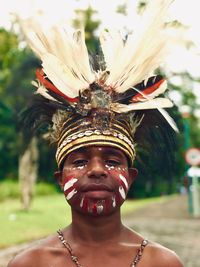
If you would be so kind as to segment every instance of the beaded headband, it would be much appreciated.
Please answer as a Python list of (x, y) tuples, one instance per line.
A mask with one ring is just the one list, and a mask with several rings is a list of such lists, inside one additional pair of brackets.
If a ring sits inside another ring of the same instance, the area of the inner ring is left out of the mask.
[(97, 128), (92, 122), (91, 118), (88, 116), (84, 117), (77, 114), (72, 116), (68, 120), (64, 122), (61, 130), (56, 154), (56, 158), (59, 168), (61, 168), (64, 160), (68, 154), (77, 149), (85, 147), (94, 145), (95, 146), (99, 145), (104, 146), (111, 146), (119, 149), (123, 151), (128, 158), (132, 166), (135, 155), (135, 151), (132, 130), (127, 122), (121, 119), (112, 119), (107, 129)]

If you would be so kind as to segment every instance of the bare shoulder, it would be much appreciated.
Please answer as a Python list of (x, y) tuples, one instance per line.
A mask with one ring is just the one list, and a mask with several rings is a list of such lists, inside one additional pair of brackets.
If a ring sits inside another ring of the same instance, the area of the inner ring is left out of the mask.
[(167, 267), (183, 267), (183, 265), (181, 262), (181, 261), (175, 252), (167, 248), (162, 246), (159, 244), (153, 242), (149, 242), (149, 243), (146, 249), (146, 256), (144, 257), (144, 261), (152, 264), (152, 265), (149, 264), (148, 266)]
[(48, 258), (48, 262), (51, 258), (55, 257), (55, 255), (60, 253), (60, 248), (58, 243), (58, 246), (54, 235), (45, 239), (39, 244), (20, 253), (12, 260), (9, 263), (7, 267), (36, 267), (41, 266), (39, 267), (47, 266), (47, 260)]
[(14, 259), (9, 262), (8, 267), (24, 267), (26, 266), (35, 267), (39, 264), (40, 258), (40, 254), (41, 256), (43, 248), (36, 247), (38, 248), (34, 248), (28, 249), (22, 252), (16, 256), (15, 257)]

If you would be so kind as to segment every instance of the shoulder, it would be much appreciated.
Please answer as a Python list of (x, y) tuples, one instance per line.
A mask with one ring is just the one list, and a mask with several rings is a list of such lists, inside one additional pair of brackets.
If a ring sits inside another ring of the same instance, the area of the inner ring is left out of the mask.
[(43, 253), (43, 249), (38, 247), (36, 248), (28, 249), (22, 252), (16, 256), (15, 257), (10, 263), (9, 261), (8, 267), (24, 267), (28, 266), (30, 267), (34, 267), (38, 266), (39, 263), (40, 265), (40, 257)]
[(39, 267), (46, 266), (47, 260), (51, 260), (50, 259), (55, 257), (55, 255), (60, 253), (60, 248), (59, 244), (61, 244), (55, 241), (55, 235), (47, 238), (43, 240), (37, 245), (22, 252), (15, 256), (15, 258), (11, 261), (9, 263), (7, 267)]
[(146, 257), (144, 257), (146, 263), (147, 262), (152, 263), (152, 265), (149, 264), (149, 266), (166, 267), (183, 267), (183, 265), (175, 252), (167, 248), (156, 243), (150, 242), (148, 246), (146, 248)]

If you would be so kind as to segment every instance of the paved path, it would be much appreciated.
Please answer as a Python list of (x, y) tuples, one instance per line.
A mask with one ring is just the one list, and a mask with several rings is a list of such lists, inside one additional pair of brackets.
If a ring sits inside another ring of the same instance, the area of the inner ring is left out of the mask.
[[(178, 196), (164, 203), (160, 204), (154, 204), (147, 208), (141, 209), (125, 216), (123, 220), (127, 225), (142, 234), (146, 237), (151, 240), (159, 243), (175, 251), (179, 256), (184, 264), (184, 267), (200, 267), (200, 219), (195, 219), (188, 215), (187, 206), (187, 196)], [(26, 248), (32, 246), (39, 241), (34, 241), (11, 247), (6, 249), (0, 250), (0, 267), (6, 267), (9, 260), (15, 255)]]
[(151, 240), (159, 243), (173, 250), (178, 254), (182, 261), (185, 267), (200, 267), (200, 219), (195, 219), (188, 215), (187, 200), (187, 196), (186, 195), (182, 196), (179, 196), (161, 204), (155, 204), (147, 208), (142, 209), (135, 212), (132, 215), (130, 214), (124, 218), (124, 222), (136, 231), (142, 234), (146, 237)]

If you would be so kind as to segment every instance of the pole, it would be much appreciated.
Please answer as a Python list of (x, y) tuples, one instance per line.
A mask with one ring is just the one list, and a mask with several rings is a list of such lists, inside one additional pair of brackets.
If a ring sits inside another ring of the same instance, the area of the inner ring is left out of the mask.
[(199, 194), (198, 181), (198, 177), (194, 177), (196, 176), (192, 177), (192, 194), (193, 210), (193, 216), (195, 217), (199, 217), (200, 215), (199, 200)]
[[(187, 177), (187, 185), (188, 201), (188, 210), (189, 214), (192, 214), (193, 212), (192, 200), (191, 183), (191, 177), (188, 176), (188, 173), (187, 173), (190, 166), (186, 163), (185, 168), (185, 177)], [(184, 147), (186, 152), (189, 149), (190, 145), (190, 132), (188, 118), (187, 116), (183, 116), (184, 128)]]

